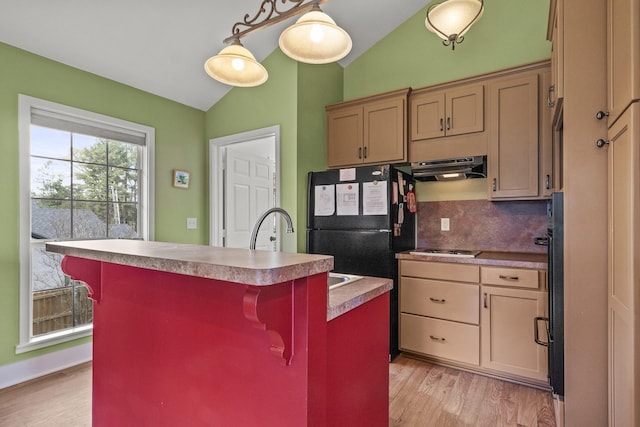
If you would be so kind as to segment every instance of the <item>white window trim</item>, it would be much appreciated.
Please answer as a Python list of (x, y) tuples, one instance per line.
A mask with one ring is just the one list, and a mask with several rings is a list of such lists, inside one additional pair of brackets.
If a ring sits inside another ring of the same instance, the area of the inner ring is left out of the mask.
[(30, 161), (30, 138), (31, 110), (35, 108), (91, 121), (95, 123), (118, 127), (145, 135), (145, 145), (143, 150), (140, 206), (144, 220), (139, 233), (144, 240), (154, 240), (154, 186), (155, 128), (119, 119), (20, 94), (19, 93), (18, 106), (19, 140), (20, 218), (20, 340), (16, 348), (16, 354), (22, 353), (92, 335), (92, 325), (86, 325), (37, 337), (32, 336), (31, 242)]

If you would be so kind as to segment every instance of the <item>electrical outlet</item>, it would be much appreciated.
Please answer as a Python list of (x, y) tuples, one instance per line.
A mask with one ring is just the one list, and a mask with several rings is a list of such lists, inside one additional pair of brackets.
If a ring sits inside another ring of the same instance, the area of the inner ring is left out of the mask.
[(187, 218), (187, 224), (186, 222), (187, 229), (197, 229), (197, 218)]
[(449, 231), (450, 229), (450, 219), (448, 218), (441, 218), (441, 231)]

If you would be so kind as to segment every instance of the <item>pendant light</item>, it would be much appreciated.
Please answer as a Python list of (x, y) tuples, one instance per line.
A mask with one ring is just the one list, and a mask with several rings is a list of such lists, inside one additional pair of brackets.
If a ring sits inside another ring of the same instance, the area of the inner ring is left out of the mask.
[(204, 68), (208, 75), (224, 84), (240, 87), (251, 87), (260, 85), (266, 81), (268, 77), (268, 73), (264, 66), (257, 61), (251, 52), (242, 45), (239, 39), (235, 39), (231, 45), (224, 48), (216, 55), (208, 59), (205, 63)]
[(345, 57), (350, 51), (352, 47), (352, 41), (348, 33), (336, 24), (334, 20), (322, 11), (317, 3), (314, 3), (312, 9), (304, 15), (293, 25), (284, 30), (279, 39), (280, 49), (288, 56), (297, 61), (312, 64), (323, 64), (337, 61)]
[(453, 50), (456, 44), (462, 43), (465, 34), (473, 24), (479, 20), (484, 11), (483, 0), (447, 0), (439, 4), (435, 4), (428, 8), (425, 23), (426, 28), (441, 37), (445, 46), (451, 45)]
[[(323, 12), (318, 5), (328, 0), (263, 0), (256, 16), (246, 14), (243, 20), (235, 23), (229, 36), (223, 42), (231, 45), (221, 50), (219, 54), (208, 59), (205, 63), (204, 68), (208, 75), (224, 84), (243, 87), (258, 86), (268, 79), (268, 72), (240, 42), (241, 38), (262, 28), (266, 28), (290, 18), (303, 14), (295, 24), (286, 29), (280, 36), (279, 43), (282, 51), (294, 60), (312, 64), (323, 64), (336, 61), (346, 56), (352, 48), (352, 41), (347, 32), (336, 25), (335, 21)], [(282, 10), (280, 6), (289, 3), (294, 4), (290, 9)]]

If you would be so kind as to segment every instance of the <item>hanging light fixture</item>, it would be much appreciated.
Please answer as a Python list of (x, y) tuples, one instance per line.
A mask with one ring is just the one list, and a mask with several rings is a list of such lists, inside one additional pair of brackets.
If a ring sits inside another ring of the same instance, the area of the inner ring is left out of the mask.
[(226, 47), (218, 54), (208, 59), (205, 63), (204, 68), (208, 75), (221, 82), (228, 85), (240, 87), (250, 87), (257, 86), (265, 82), (268, 77), (268, 73), (264, 66), (258, 62), (248, 49), (243, 46), (239, 39), (235, 39), (231, 45)]
[[(351, 37), (318, 7), (327, 0), (312, 0), (304, 3), (304, 0), (263, 0), (258, 13), (252, 18), (246, 13), (243, 21), (235, 23), (232, 29), (232, 35), (224, 40), (224, 44), (233, 43), (205, 62), (205, 71), (213, 78), (225, 84), (244, 87), (260, 85), (268, 79), (268, 72), (240, 42), (241, 38), (253, 32), (306, 12), (296, 23), (285, 30), (280, 37), (279, 44), (284, 53), (297, 61), (315, 64), (329, 63), (341, 59), (350, 52), (352, 45)], [(294, 3), (290, 9), (283, 11), (278, 9), (278, 3)]]
[(314, 3), (311, 11), (302, 16), (295, 24), (284, 30), (279, 39), (279, 46), (286, 55), (297, 61), (312, 64), (323, 64), (338, 61), (347, 55), (352, 47), (352, 41), (348, 33), (343, 29), (336, 25), (335, 21), (321, 10), (318, 4)]
[(428, 30), (433, 32), (443, 39), (443, 45), (447, 46), (451, 45), (453, 50), (456, 44), (462, 43), (465, 34), (473, 24), (479, 20), (484, 11), (483, 0), (447, 0), (441, 3), (434, 4), (428, 8), (425, 21), (425, 25)]

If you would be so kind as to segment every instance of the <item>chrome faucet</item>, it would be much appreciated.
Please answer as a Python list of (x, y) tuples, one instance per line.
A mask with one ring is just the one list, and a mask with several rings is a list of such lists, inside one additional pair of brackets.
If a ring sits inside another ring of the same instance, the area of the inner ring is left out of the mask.
[(256, 245), (258, 231), (262, 223), (266, 218), (269, 215), (273, 213), (280, 213), (284, 218), (287, 224), (286, 233), (294, 233), (291, 216), (283, 209), (278, 207), (274, 207), (269, 209), (262, 214), (260, 218), (256, 222), (250, 240), (250, 249), (255, 249)]

